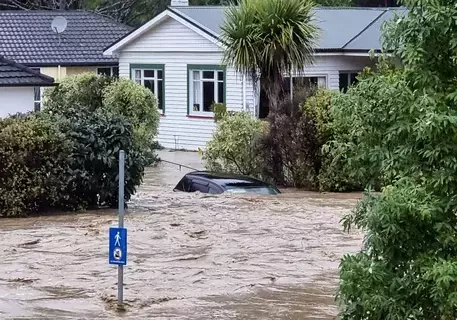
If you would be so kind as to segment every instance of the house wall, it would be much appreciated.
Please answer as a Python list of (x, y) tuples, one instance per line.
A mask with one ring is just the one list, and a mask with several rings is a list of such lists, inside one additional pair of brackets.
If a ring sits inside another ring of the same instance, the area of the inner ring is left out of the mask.
[(19, 112), (26, 112), (34, 110), (34, 91), (33, 87), (0, 87), (0, 118), (6, 117), (10, 114), (15, 114)]
[[(205, 147), (206, 142), (210, 140), (215, 126), (214, 118), (199, 118), (188, 115), (187, 66), (191, 64), (202, 65), (221, 65), (222, 53), (218, 46), (175, 20), (169, 19), (124, 49), (119, 56), (119, 70), (120, 76), (130, 78), (130, 64), (165, 64), (165, 114), (161, 117), (158, 138), (159, 143), (166, 148), (172, 148), (194, 150)], [(226, 103), (229, 110), (240, 111), (242, 107), (242, 80), (236, 74), (232, 68), (226, 68)]]
[(96, 73), (97, 67), (95, 66), (66, 66), (68, 67), (62, 66), (60, 68), (60, 74), (59, 71), (59, 67), (55, 66), (57, 67), (42, 67), (40, 68), (40, 72), (51, 77), (55, 79), (56, 83), (57, 82), (66, 76), (70, 76), (85, 73)]
[[(163, 64), (165, 68), (165, 112), (160, 121), (158, 140), (161, 145), (167, 148), (194, 150), (205, 147), (206, 143), (211, 139), (215, 124), (213, 118), (195, 118), (187, 114), (188, 103), (187, 64), (218, 65), (222, 63), (223, 54), (221, 48), (214, 43), (177, 21), (170, 18), (122, 49), (119, 53), (119, 70), (120, 76), (130, 78), (130, 64)], [(317, 56), (313, 65), (306, 68), (304, 73), (308, 76), (327, 76), (327, 87), (331, 89), (339, 89), (339, 71), (361, 71), (365, 65), (371, 65), (369, 58), (365, 57), (333, 56)], [(229, 110), (238, 111), (242, 110), (243, 98), (243, 88), (241, 76), (237, 75), (233, 68), (228, 67), (226, 79), (226, 103)], [(255, 109), (253, 87), (250, 81), (247, 81), (246, 90), (246, 108), (253, 113)]]

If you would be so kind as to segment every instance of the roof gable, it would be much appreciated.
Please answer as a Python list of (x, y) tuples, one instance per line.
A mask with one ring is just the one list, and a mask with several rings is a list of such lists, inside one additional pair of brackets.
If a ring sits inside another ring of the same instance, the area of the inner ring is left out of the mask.
[(113, 55), (122, 48), (129, 44), (136, 41), (141, 37), (146, 34), (154, 28), (171, 18), (175, 20), (211, 42), (220, 46), (220, 43), (216, 36), (209, 31), (204, 27), (196, 23), (192, 23), (169, 10), (166, 10), (142, 26), (133, 31), (106, 48), (103, 54), (106, 56), (109, 56)]
[(0, 87), (11, 86), (49, 86), (54, 84), (54, 79), (31, 69), (23, 65), (19, 64), (0, 56)]
[[(55, 65), (99, 65), (117, 63), (116, 59), (103, 56), (103, 48), (128, 33), (132, 28), (96, 14), (83, 11), (19, 11), (0, 11), (0, 54), (19, 63), (38, 66)], [(64, 16), (68, 21), (67, 29), (59, 37), (51, 28), (51, 22), (57, 16)]]

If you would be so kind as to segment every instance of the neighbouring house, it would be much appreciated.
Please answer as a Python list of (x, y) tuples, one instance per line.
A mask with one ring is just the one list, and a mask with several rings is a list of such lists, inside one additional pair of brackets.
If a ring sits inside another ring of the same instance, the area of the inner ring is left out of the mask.
[[(110, 75), (118, 75), (118, 61), (116, 57), (103, 56), (103, 50), (112, 43), (132, 31), (132, 28), (100, 15), (84, 11), (72, 11), (9, 10), (0, 12), (0, 55), (11, 60), (51, 77), (57, 82), (67, 75), (73, 75), (88, 72)], [(58, 34), (51, 27), (52, 22), (58, 16), (65, 17), (67, 24), (65, 31)], [(42, 91), (39, 86), (35, 88), (35, 110), (41, 107)], [(4, 105), (4, 101), (0, 98), (0, 105)]]
[(34, 88), (38, 86), (43, 87), (54, 85), (54, 79), (39, 72), (0, 56), (0, 118), (6, 117), (11, 114), (22, 113), (34, 110)]
[[(157, 95), (162, 115), (160, 122), (158, 140), (161, 145), (168, 148), (195, 150), (204, 147), (211, 138), (215, 125), (211, 108), (213, 102), (226, 104), (229, 110), (237, 111), (246, 110), (258, 117), (264, 117), (267, 113), (258, 90), (253, 90), (253, 83), (234, 71), (234, 67), (222, 65), (224, 45), (220, 41), (221, 26), (224, 21), (224, 7), (200, 7), (188, 6), (187, 0), (172, 0), (172, 6), (153, 19), (107, 48), (104, 55), (119, 59), (119, 74), (145, 86), (153, 91)], [(370, 50), (381, 51), (381, 26), (384, 21), (391, 19), (397, 10), (389, 8), (315, 8), (315, 16), (321, 31), (318, 45), (315, 49), (315, 62), (298, 74), (294, 74), (292, 84), (306, 82), (333, 89), (344, 89), (355, 80), (356, 75), (366, 66), (373, 66), (374, 62), (370, 58)]]

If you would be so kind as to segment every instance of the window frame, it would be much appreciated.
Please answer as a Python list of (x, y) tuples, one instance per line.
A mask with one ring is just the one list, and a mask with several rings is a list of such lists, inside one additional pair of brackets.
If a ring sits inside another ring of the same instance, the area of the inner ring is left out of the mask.
[(214, 72), (215, 75), (214, 80), (215, 92), (217, 95), (217, 89), (218, 85), (221, 81), (217, 77), (217, 73), (223, 71), (223, 81), (222, 79), (224, 93), (223, 94), (223, 104), (227, 105), (227, 73), (225, 65), (210, 65), (189, 64), (187, 67), (187, 117), (214, 118), (214, 112), (208, 111), (193, 111), (193, 107), (191, 105), (193, 101), (193, 85), (194, 81), (192, 76), (194, 71), (199, 71), (201, 76), (200, 81), (203, 82), (203, 78), (202, 76), (204, 71)]
[[(325, 85), (324, 89), (329, 89), (329, 74), (327, 73), (299, 73), (295, 74), (292, 74), (292, 78), (324, 78), (325, 80)], [(284, 78), (290, 78), (291, 76), (290, 74), (286, 74), (285, 73)]]
[(154, 78), (147, 77), (146, 81), (147, 80), (155, 80), (153, 85), (158, 87), (158, 81), (162, 80), (162, 101), (159, 101), (158, 94), (155, 94), (159, 108), (161, 111), (161, 115), (165, 115), (165, 86), (166, 81), (165, 66), (164, 64), (130, 64), (130, 73), (129, 75), (131, 80), (135, 82), (135, 70), (141, 70), (142, 72), (141, 80), (141, 84), (144, 88), (144, 70), (155, 70), (155, 75), (158, 71), (162, 71), (162, 79), (157, 79), (154, 75)]
[[(113, 76), (118, 77), (119, 75), (119, 67), (117, 66), (100, 66), (96, 68), (96, 73), (97, 75), (101, 75), (103, 74), (99, 73), (99, 69), (110, 69), (110, 75), (108, 76)], [(114, 75), (114, 68), (117, 68), (118, 70), (117, 75)]]
[[(357, 76), (362, 72), (364, 71), (362, 70), (357, 71), (355, 70), (339, 70), (338, 75), (341, 76), (342, 74), (346, 74), (347, 76), (347, 81), (348, 85), (344, 92), (348, 92), (347, 91), (351, 85), (352, 87), (351, 79), (351, 75), (354, 74)], [(338, 89), (339, 91), (343, 91), (339, 83)]]
[[(34, 91), (34, 111), (41, 111), (43, 104), (43, 91), (44, 91), (42, 87), (36, 86), (37, 87), (33, 87)], [(32, 70), (40, 73), (41, 72), (41, 68), (37, 67), (31, 67), (30, 69)], [(38, 90), (39, 94), (39, 100), (36, 99), (36, 94)]]

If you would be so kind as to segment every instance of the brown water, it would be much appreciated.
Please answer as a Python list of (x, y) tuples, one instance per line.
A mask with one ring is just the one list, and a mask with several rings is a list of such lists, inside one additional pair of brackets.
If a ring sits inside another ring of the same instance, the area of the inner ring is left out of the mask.
[[(3, 253), (0, 268), (0, 319), (283, 319), (335, 319), (338, 312), (334, 300), (338, 279), (338, 264), (343, 254), (357, 251), (361, 244), (361, 235), (343, 233), (339, 219), (354, 206), (360, 195), (354, 194), (323, 194), (288, 191), (279, 196), (257, 197), (175, 193), (171, 190), (186, 171), (168, 163), (147, 171), (144, 183), (130, 205), (126, 218), (126, 226), (129, 231), (128, 265), (125, 269), (125, 289), (126, 313), (116, 312), (117, 267), (108, 265), (107, 233), (109, 227), (117, 224), (116, 212), (106, 211), (92, 212), (85, 214), (19, 219), (4, 219), (0, 221), (0, 249)], [(197, 154), (193, 153), (163, 151), (161, 155), (163, 159), (201, 168)]]

